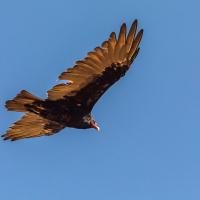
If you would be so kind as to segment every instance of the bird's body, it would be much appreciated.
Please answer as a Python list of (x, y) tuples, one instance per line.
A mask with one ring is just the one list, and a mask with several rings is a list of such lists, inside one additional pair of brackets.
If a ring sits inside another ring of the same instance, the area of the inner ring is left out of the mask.
[(30, 105), (27, 105), (27, 110), (40, 116), (50, 121), (55, 122), (59, 124), (63, 127), (65, 127), (84, 128), (84, 124), (81, 122), (84, 122), (83, 118), (91, 114), (86, 111), (87, 110), (83, 110), (80, 104), (76, 104), (68, 102), (65, 101), (67, 100), (57, 100), (53, 101), (48, 99), (41, 101), (37, 101)]
[(44, 135), (51, 135), (66, 127), (81, 128), (79, 129), (94, 128), (98, 130), (100, 129), (91, 115), (92, 108), (98, 100), (104, 93), (104, 92), (124, 75), (139, 52), (139, 44), (142, 37), (143, 29), (136, 36), (137, 22), (135, 20), (126, 38), (126, 26), (124, 23), (121, 27), (118, 39), (116, 37), (115, 33), (112, 32), (109, 39), (103, 43), (101, 47), (94, 48), (94, 51), (88, 53), (87, 57), (81, 61), (77, 61), (75, 66), (62, 73), (59, 77), (60, 80), (66, 80), (66, 83), (58, 84), (48, 91), (48, 99), (43, 99), (39, 98), (24, 90), (23, 90), (12, 100), (7, 101), (6, 104), (7, 109), (11, 111), (25, 112), (25, 115), (18, 121), (3, 135), (4, 139), (9, 139), (14, 140), (31, 137), (36, 137)]

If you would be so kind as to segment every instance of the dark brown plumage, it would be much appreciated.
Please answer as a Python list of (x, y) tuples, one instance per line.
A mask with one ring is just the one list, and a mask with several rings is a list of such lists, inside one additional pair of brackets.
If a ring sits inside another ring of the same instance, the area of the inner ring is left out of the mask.
[(101, 47), (97, 47), (82, 60), (76, 62), (75, 66), (62, 73), (59, 77), (60, 80), (66, 80), (67, 83), (58, 84), (48, 91), (48, 99), (42, 99), (35, 96), (24, 90), (23, 90), (12, 100), (6, 101), (6, 108), (10, 111), (26, 112), (25, 114), (19, 121), (15, 122), (3, 136), (4, 139), (16, 140), (24, 138), (36, 137), (46, 135), (51, 135), (66, 127), (81, 128), (79, 129), (94, 128), (98, 130), (100, 129), (92, 117), (91, 114), (93, 107), (106, 90), (123, 76), (129, 68), (139, 51), (139, 44), (142, 38), (143, 30), (140, 30), (136, 36), (137, 23), (137, 19), (133, 23), (127, 36), (126, 35), (126, 23), (122, 24), (118, 38), (116, 38), (116, 34), (112, 32), (109, 39), (102, 43)]

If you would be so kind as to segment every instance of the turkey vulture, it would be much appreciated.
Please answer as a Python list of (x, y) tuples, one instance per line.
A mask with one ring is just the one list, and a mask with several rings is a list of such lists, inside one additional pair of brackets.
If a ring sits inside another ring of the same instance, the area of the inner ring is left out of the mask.
[(123, 76), (130, 67), (133, 61), (136, 57), (139, 51), (139, 44), (142, 38), (143, 30), (140, 30), (136, 35), (137, 23), (136, 19), (132, 24), (128, 34), (126, 34), (126, 24), (123, 22), (117, 39), (115, 32), (111, 32), (109, 39), (102, 43), (101, 47), (96, 47), (93, 51), (89, 52), (83, 60), (77, 61), (73, 67), (68, 69), (59, 76), (59, 80), (64, 80), (67, 82), (56, 85), (48, 91), (48, 97), (43, 99), (33, 95), (23, 89), (13, 100), (6, 101), (6, 108), (10, 111), (25, 112), (24, 116), (18, 121), (13, 124), (6, 133), (2, 136), (5, 140), (9, 139), (13, 141), (24, 138), (37, 137), (45, 135), (52, 135), (67, 127), (77, 128), (81, 129), (94, 128), (99, 131), (100, 130), (97, 124), (90, 114), (95, 104), (105, 91)]

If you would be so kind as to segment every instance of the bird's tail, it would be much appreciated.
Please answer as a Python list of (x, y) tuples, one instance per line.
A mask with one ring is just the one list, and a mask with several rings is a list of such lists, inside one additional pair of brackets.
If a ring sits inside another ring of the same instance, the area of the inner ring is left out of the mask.
[(33, 95), (25, 90), (23, 90), (12, 100), (10, 100), (6, 101), (5, 107), (10, 111), (25, 112), (27, 111), (27, 106), (33, 103), (34, 102), (38, 101), (42, 101), (42, 99)]

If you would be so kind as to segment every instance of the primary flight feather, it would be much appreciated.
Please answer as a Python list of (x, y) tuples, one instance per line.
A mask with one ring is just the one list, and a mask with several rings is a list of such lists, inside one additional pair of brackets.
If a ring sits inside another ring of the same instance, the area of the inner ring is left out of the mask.
[(139, 44), (142, 38), (143, 30), (140, 30), (136, 35), (137, 27), (137, 20), (135, 20), (130, 29), (128, 35), (127, 32), (126, 24), (123, 22), (117, 39), (115, 32), (111, 32), (109, 39), (102, 43), (101, 47), (96, 47), (93, 51), (89, 52), (84, 59), (76, 62), (74, 67), (68, 69), (59, 76), (59, 80), (66, 80), (66, 83), (58, 84), (48, 91), (48, 99), (43, 99), (39, 98), (24, 90), (23, 90), (12, 100), (8, 100), (5, 106), (10, 111), (25, 112), (25, 115), (18, 121), (13, 124), (6, 133), (2, 136), (5, 140), (9, 139), (13, 141), (24, 138), (37, 137), (45, 135), (51, 135), (58, 132), (66, 127), (80, 128), (81, 129), (94, 128), (100, 131), (99, 127), (91, 115), (91, 112), (95, 104), (108, 88), (122, 77), (130, 67), (133, 61), (136, 57), (139, 51)]

